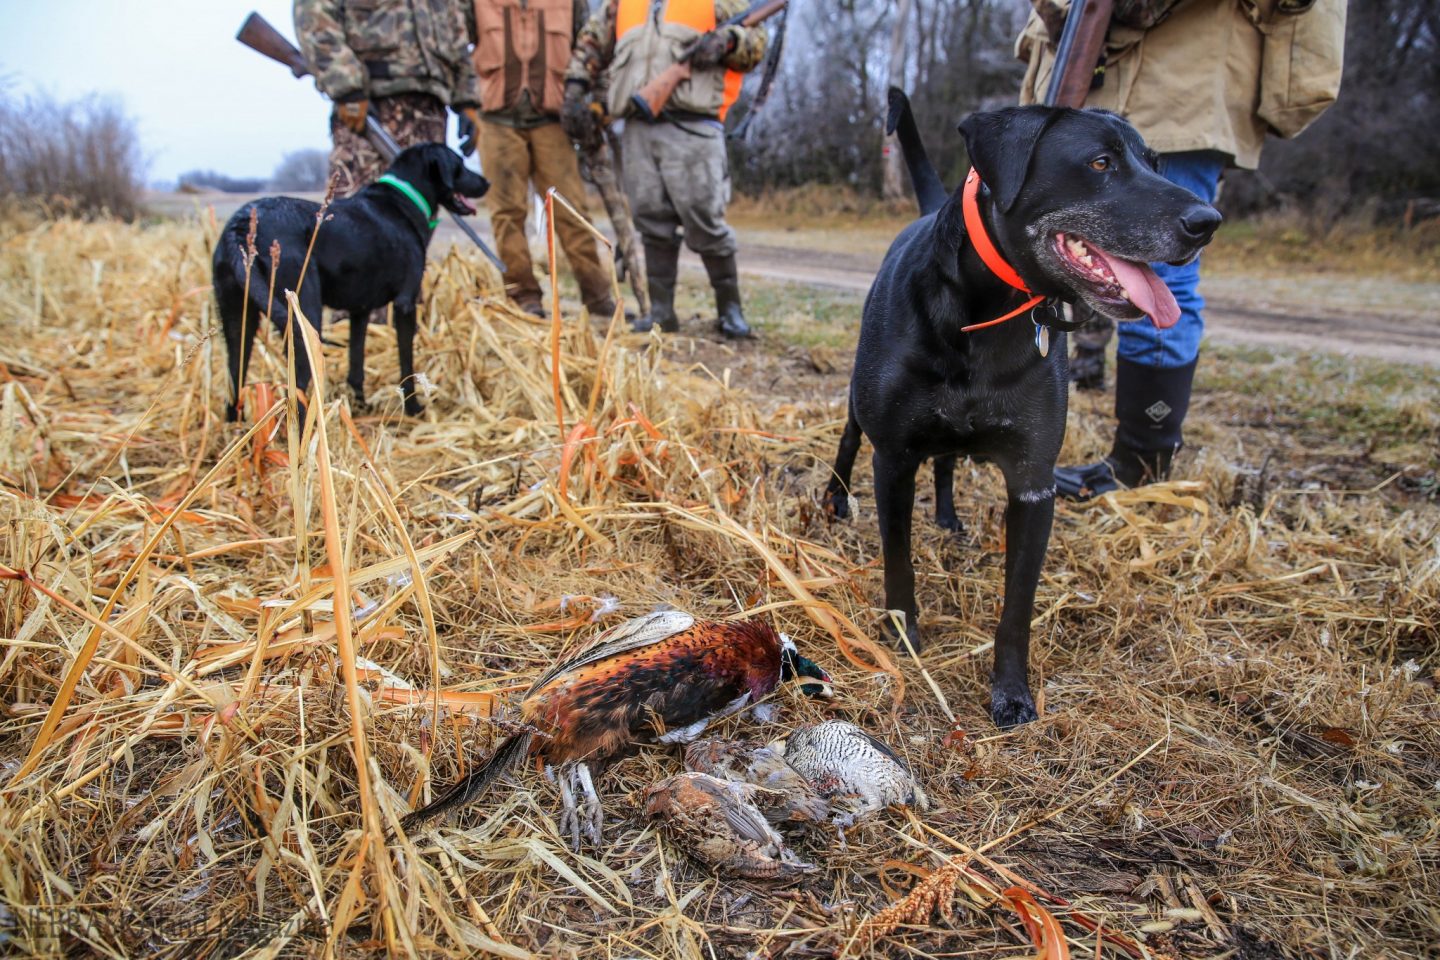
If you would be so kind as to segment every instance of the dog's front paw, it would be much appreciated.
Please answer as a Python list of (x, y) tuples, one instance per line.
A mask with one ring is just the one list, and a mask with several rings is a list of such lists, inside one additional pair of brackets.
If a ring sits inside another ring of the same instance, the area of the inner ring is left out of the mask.
[(1022, 686), (1018, 692), (1007, 691), (1000, 688), (992, 688), (992, 698), (991, 709), (992, 719), (999, 729), (1009, 729), (1038, 719), (1038, 714), (1029, 690)]
[(347, 381), (350, 390), (351, 408), (356, 412), (368, 412), (370, 408), (366, 398), (363, 384), (357, 384), (352, 381)]
[(903, 622), (905, 637), (908, 637), (909, 644), (917, 654), (923, 650), (924, 643), (918, 623), (918, 614), (910, 614), (902, 616), (888, 611), (882, 621), (882, 629), (883, 639), (892, 645), (902, 650), (907, 646), (897, 625), (897, 620)]
[(838, 483), (832, 483), (827, 488), (822, 499), (823, 506), (827, 514), (836, 519), (844, 520), (850, 517), (850, 507), (849, 496), (843, 487)]
[(962, 536), (965, 532), (964, 523), (956, 516), (953, 507), (948, 511), (940, 510), (936, 513), (935, 522), (937, 526), (957, 536)]

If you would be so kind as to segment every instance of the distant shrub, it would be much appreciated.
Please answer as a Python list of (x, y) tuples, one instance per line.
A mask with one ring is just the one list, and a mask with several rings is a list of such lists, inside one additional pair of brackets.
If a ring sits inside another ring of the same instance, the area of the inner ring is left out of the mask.
[(328, 182), (329, 165), (328, 152), (320, 149), (303, 149), (287, 153), (272, 174), (268, 187), (271, 191), (316, 192), (325, 190)]
[(93, 95), (64, 103), (48, 95), (34, 95), (17, 101), (0, 93), (0, 193), (37, 200), (50, 212), (90, 216), (108, 214), (131, 221), (138, 214), (145, 164), (134, 120), (125, 113), (117, 100)]
[(214, 191), (233, 193), (252, 194), (261, 192), (265, 189), (267, 181), (263, 178), (253, 177), (234, 177), (214, 171), (206, 170), (196, 170), (183, 173), (179, 176), (178, 192), (187, 193)]

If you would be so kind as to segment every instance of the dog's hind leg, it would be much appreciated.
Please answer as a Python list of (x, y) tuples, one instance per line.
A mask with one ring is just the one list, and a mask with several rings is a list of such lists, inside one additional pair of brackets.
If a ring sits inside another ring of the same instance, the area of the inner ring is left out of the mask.
[(413, 305), (403, 308), (397, 302), (393, 311), (395, 331), (398, 345), (401, 382), (405, 413), (410, 416), (418, 416), (424, 409), (417, 398), (413, 351), (417, 327), (416, 310)]
[[(305, 338), (300, 325), (303, 321), (300, 315), (292, 315), (287, 306), (285, 314), (290, 336), (293, 341), (293, 362), (292, 366), (295, 385), (298, 392), (296, 401), (302, 431), (306, 413), (307, 399), (312, 377), (312, 365)], [(310, 290), (303, 290), (299, 308), (304, 318), (317, 331), (317, 341), (323, 319), (323, 307), (318, 292), (312, 294)], [(317, 278), (311, 277), (313, 290), (318, 283)], [(285, 329), (276, 325), (283, 335)]]
[(1028, 684), (1028, 659), (1035, 594), (1051, 532), (1054, 510), (1054, 486), (1048, 460), (1044, 473), (1021, 469), (1002, 463), (1007, 488), (1005, 592), (1002, 613), (996, 635), (994, 667), (992, 675), (991, 710), (993, 721), (1002, 729), (1035, 720), (1038, 716)]
[(259, 304), (252, 298), (247, 308), (243, 288), (232, 288), (230, 284), (216, 283), (217, 302), (227, 351), (227, 364), (230, 380), (230, 395), (225, 407), (226, 422), (236, 422), (239, 418), (240, 391), (243, 387), (252, 352), (256, 329), (263, 320)]
[(848, 413), (846, 425), (843, 432), (831, 478), (824, 493), (823, 502), (827, 511), (836, 518), (847, 519), (850, 513), (849, 498), (850, 483), (854, 463), (862, 440), (862, 432), (853, 414), (853, 409)]
[(963, 532), (963, 525), (957, 517), (954, 502), (954, 476), (957, 460), (955, 455), (937, 457), (933, 459), (933, 468), (935, 476), (935, 521), (937, 525), (946, 530), (956, 533)]
[[(912, 516), (919, 459), (888, 454), (877, 450), (873, 458), (876, 508), (878, 516), (884, 564), (885, 607), (887, 611), (898, 611), (903, 614), (905, 630), (911, 644), (917, 652), (922, 648), (911, 549)], [(888, 614), (883, 625), (887, 636), (900, 643), (893, 616)]]
[(367, 331), (369, 323), (369, 313), (364, 311), (356, 311), (350, 314), (350, 336), (348, 348), (348, 360), (347, 383), (351, 388), (356, 409), (362, 411), (368, 409), (365, 394), (365, 348)]

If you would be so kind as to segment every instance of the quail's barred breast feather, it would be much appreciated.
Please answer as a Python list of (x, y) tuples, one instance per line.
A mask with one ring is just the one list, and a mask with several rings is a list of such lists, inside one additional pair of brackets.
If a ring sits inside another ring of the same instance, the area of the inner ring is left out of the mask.
[(891, 805), (928, 807), (928, 799), (907, 764), (887, 745), (851, 723), (834, 720), (795, 730), (786, 740), (772, 744), (791, 767), (803, 775), (822, 796), (834, 802), (845, 797), (858, 801), (855, 813), (860, 816)]

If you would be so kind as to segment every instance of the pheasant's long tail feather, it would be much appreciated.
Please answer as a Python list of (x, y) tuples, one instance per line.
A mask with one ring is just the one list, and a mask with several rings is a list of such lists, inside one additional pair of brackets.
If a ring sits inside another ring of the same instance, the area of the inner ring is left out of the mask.
[(403, 829), (410, 832), (452, 811), (460, 808), (479, 798), (494, 780), (516, 764), (528, 754), (533, 737), (529, 732), (512, 736), (504, 741), (486, 763), (452, 786), (430, 804), (412, 812), (401, 821)]

